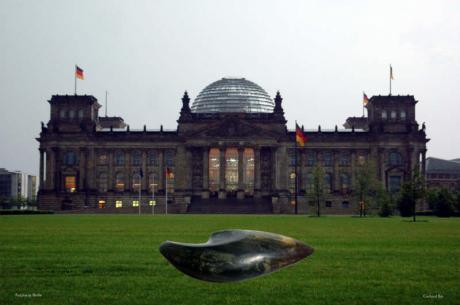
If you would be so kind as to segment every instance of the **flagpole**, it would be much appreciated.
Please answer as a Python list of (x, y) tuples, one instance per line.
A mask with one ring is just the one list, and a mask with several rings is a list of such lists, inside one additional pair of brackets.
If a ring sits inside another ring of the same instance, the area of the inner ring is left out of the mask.
[(108, 93), (106, 90), (105, 95), (105, 117), (107, 117), (107, 99)]
[(390, 71), (389, 80), (390, 90), (389, 95), (393, 94), (392, 93), (392, 68), (390, 64)]
[(77, 78), (76, 73), (77, 69), (77, 65), (75, 65), (74, 80), (74, 94), (77, 95)]
[(295, 121), (295, 139), (294, 137), (295, 143), (295, 151), (294, 149), (295, 155), (295, 177), (295, 214), (298, 214), (298, 179), (297, 174), (298, 176), (297, 161), (297, 138), (296, 140), (297, 132), (297, 121)]

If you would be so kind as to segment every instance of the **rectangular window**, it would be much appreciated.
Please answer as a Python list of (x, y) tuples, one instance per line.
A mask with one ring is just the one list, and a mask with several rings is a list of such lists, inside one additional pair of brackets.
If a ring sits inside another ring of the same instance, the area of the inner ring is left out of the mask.
[(314, 166), (316, 163), (316, 154), (314, 153), (308, 153), (307, 156), (307, 166)]
[(101, 209), (105, 208), (106, 201), (104, 200), (99, 200), (98, 205), (99, 208)]
[(134, 207), (138, 207), (139, 205), (139, 201), (138, 200), (134, 200), (133, 202), (132, 200), (132, 206)]
[(349, 208), (349, 202), (347, 201), (343, 201), (342, 204), (342, 208)]
[(155, 206), (156, 205), (156, 201), (154, 200), (150, 200), (149, 203), (150, 206)]
[(390, 176), (389, 179), (389, 191), (393, 193), (399, 192), (401, 188), (401, 176)]
[(350, 154), (348, 153), (342, 153), (340, 156), (340, 165), (343, 166), (349, 166), (351, 161)]
[(74, 176), (66, 176), (65, 179), (65, 188), (66, 192), (71, 192), (71, 193), (76, 191), (76, 177)]
[(325, 204), (326, 207), (332, 207), (332, 202), (330, 201), (326, 201)]
[(115, 205), (116, 208), (122, 208), (122, 201), (120, 200), (116, 200)]
[(323, 154), (324, 166), (326, 166), (328, 167), (332, 166), (333, 161), (332, 154), (331, 152), (326, 152)]

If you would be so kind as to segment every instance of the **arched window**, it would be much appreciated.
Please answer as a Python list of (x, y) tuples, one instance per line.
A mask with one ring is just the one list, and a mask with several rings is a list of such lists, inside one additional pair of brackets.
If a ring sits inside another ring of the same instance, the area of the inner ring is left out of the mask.
[(158, 166), (159, 164), (158, 155), (156, 151), (150, 151), (148, 154), (148, 165), (153, 166)]
[(75, 165), (77, 163), (77, 159), (76, 154), (74, 151), (69, 151), (65, 153), (64, 158), (64, 164), (67, 165)]
[(345, 173), (342, 173), (340, 176), (340, 180), (341, 188), (342, 192), (348, 192), (350, 188), (350, 178), (349, 174)]
[(117, 151), (115, 155), (115, 165), (120, 166), (124, 165), (124, 153), (121, 151)]
[(98, 182), (98, 186), (99, 192), (107, 192), (108, 188), (108, 177), (107, 173), (101, 173), (99, 176)]
[(330, 173), (326, 173), (324, 177), (324, 189), (326, 193), (330, 193), (332, 190), (332, 174)]
[(125, 185), (124, 178), (124, 174), (122, 173), (117, 173), (116, 176), (116, 184), (115, 186), (117, 191), (124, 191)]
[(134, 151), (132, 154), (132, 165), (138, 166), (141, 165), (141, 153), (138, 151)]
[(133, 191), (138, 192), (141, 186), (141, 179), (140, 174), (134, 174), (132, 180), (132, 187)]
[(79, 119), (83, 119), (83, 117), (84, 113), (82, 109), (78, 110), (78, 117)]
[(396, 151), (393, 151), (389, 153), (389, 164), (392, 165), (401, 165), (402, 163), (402, 157), (400, 153)]

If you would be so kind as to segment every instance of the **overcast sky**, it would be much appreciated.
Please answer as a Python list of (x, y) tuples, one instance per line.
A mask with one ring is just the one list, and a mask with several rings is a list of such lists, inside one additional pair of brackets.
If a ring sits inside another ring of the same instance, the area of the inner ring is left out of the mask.
[(460, 94), (460, 1), (305, 1), (248, 1), (189, 0), (145, 1), (41, 1), (0, 0), (0, 117), (2, 124), (0, 135), (0, 167), (38, 174), (39, 159), (37, 137), (40, 131), (40, 121), (49, 121), (49, 105), (46, 101), (54, 94), (73, 94), (75, 63), (84, 69), (85, 80), (78, 83), (78, 93), (94, 95), (103, 104), (106, 89), (109, 93), (108, 115), (122, 116), (132, 128), (158, 128), (162, 124), (169, 129), (175, 129), (183, 92), (187, 89), (192, 99), (209, 83), (227, 76), (244, 77), (259, 84), (273, 97), (278, 89), (282, 93), (289, 128), (296, 119), (307, 128), (316, 128), (320, 124), (325, 129), (343, 125), (347, 116), (362, 115), (362, 91), (369, 96), (389, 93), (388, 75), (390, 62), (394, 70), (393, 94), (413, 94), (417, 100), (417, 119), (419, 123), (426, 122), (428, 136), (431, 140), (428, 145), (428, 156), (447, 158), (460, 157)]

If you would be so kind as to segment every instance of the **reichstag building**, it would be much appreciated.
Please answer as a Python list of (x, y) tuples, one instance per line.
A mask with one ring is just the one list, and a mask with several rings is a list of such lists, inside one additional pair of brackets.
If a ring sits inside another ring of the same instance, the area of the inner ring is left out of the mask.
[(179, 115), (177, 129), (173, 131), (143, 129), (131, 130), (121, 117), (99, 116), (100, 105), (95, 97), (86, 95), (53, 95), (49, 101), (51, 109), (49, 122), (43, 124), (38, 138), (40, 155), (40, 176), (39, 205), (41, 209), (101, 212), (149, 212), (154, 208), (155, 213), (219, 213), (294, 213), (296, 158), (298, 171), (297, 207), (298, 213), (312, 213), (316, 208), (311, 199), (314, 167), (321, 166), (324, 172), (325, 195), (321, 202), (322, 213), (351, 214), (358, 212), (358, 203), (353, 191), (357, 167), (365, 160), (373, 160), (376, 165), (376, 176), (383, 187), (390, 191), (397, 191), (418, 165), (424, 171), (427, 139), (424, 126), (420, 127), (415, 118), (415, 96), (372, 96), (367, 105), (368, 117), (349, 117), (341, 129), (322, 130), (320, 126), (314, 130), (303, 130), (307, 140), (304, 147), (298, 147), (295, 159), (295, 130), (288, 129), (281, 95), (277, 93), (273, 99), (261, 86), (243, 78), (224, 78), (206, 86), (192, 103), (186, 91), (178, 104)]

